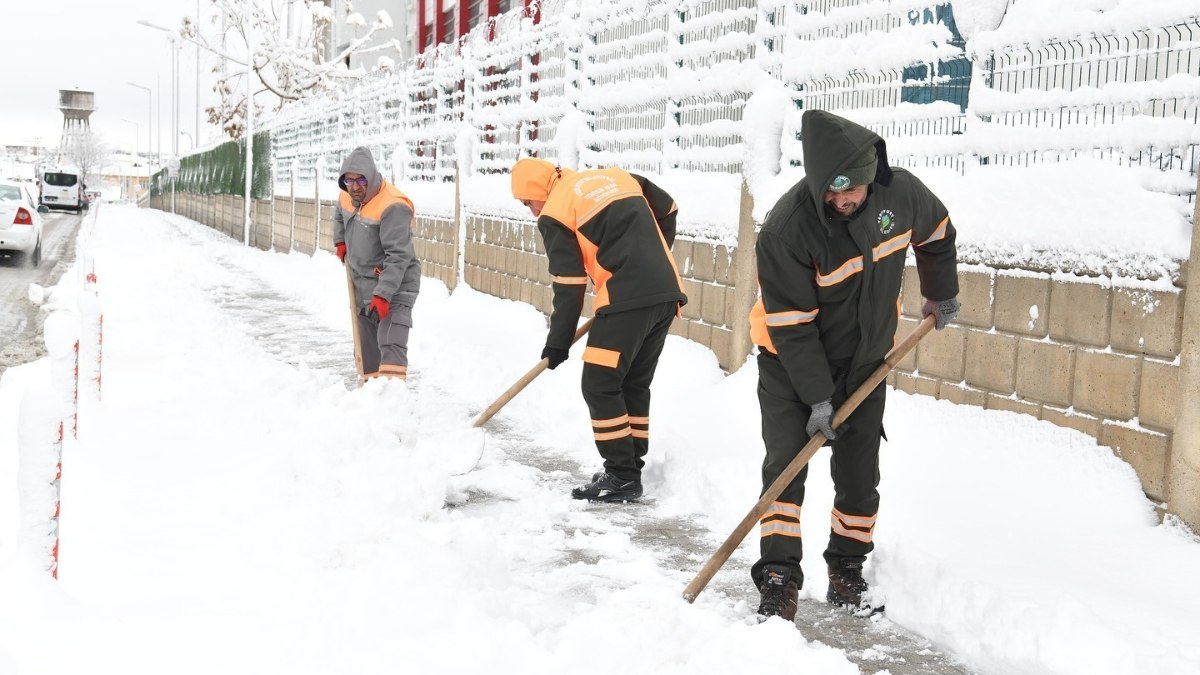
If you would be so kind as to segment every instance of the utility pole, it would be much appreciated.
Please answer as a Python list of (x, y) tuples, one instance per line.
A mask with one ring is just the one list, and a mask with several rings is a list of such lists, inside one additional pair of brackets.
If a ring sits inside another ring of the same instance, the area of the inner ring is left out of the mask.
[(245, 158), (244, 239), (245, 245), (249, 246), (252, 226), (253, 133), (254, 111), (253, 71), (254, 49), (253, 45), (249, 45), (249, 61), (246, 74), (246, 123), (244, 131), (244, 140), (246, 149)]
[[(199, 140), (200, 104), (200, 47), (197, 43), (195, 46), (195, 57), (196, 61), (195, 66), (196, 71), (195, 82), (195, 110), (194, 123), (193, 150), (197, 145)], [(199, 26), (200, 16), (200, 0), (196, 1), (196, 13), (197, 31)]]

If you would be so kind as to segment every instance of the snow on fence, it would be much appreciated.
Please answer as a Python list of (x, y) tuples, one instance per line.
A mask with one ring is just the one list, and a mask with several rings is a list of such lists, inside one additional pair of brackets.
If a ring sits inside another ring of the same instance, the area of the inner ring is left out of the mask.
[[(1200, 20), (1181, 16), (1172, 25), (1087, 37), (1039, 37), (1029, 44), (1002, 40), (984, 31), (969, 46), (954, 20), (953, 4), (913, 0), (886, 3), (855, 0), (615, 0), (547, 6), (538, 25), (517, 11), (498, 17), (493, 41), (484, 25), (458, 43), (439, 45), (391, 76), (366, 80), (350, 91), (289, 105), (270, 123), (276, 186), (289, 186), (294, 171), (304, 193), (319, 165), (326, 176), (336, 175), (340, 158), (355, 145), (371, 146), (394, 179), (452, 182), (461, 162), (466, 175), (502, 173), (520, 156), (540, 155), (578, 166), (616, 165), (657, 175), (672, 171), (742, 173), (747, 135), (763, 132), (743, 127), (743, 110), (757, 92), (782, 87), (793, 106), (780, 112), (778, 150), (782, 166), (803, 165), (798, 136), (800, 113), (811, 108), (835, 110), (888, 137), (894, 165), (947, 166), (962, 172), (968, 164), (1023, 164), (1083, 156), (1195, 175), (1200, 78)], [(1144, 124), (1146, 117), (1175, 119), (1174, 125)], [(466, 129), (470, 145), (456, 143)]]

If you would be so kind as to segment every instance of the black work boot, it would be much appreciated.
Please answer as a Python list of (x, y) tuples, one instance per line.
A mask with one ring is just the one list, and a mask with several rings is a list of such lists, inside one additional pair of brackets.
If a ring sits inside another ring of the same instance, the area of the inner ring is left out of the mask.
[(592, 483), (572, 489), (572, 497), (576, 499), (586, 499), (590, 501), (611, 502), (620, 502), (635, 501), (641, 497), (643, 492), (640, 480), (623, 480), (607, 473), (601, 473), (598, 477), (594, 477)]
[(862, 575), (863, 561), (852, 559), (841, 559), (828, 564), (829, 587), (827, 593), (827, 600), (830, 604), (848, 606), (852, 609), (863, 609), (862, 596), (868, 589), (868, 585)]
[(799, 586), (792, 578), (792, 570), (785, 565), (769, 564), (762, 567), (762, 580), (760, 586), (761, 599), (757, 612), (765, 617), (778, 616), (790, 622), (795, 620), (797, 608)]

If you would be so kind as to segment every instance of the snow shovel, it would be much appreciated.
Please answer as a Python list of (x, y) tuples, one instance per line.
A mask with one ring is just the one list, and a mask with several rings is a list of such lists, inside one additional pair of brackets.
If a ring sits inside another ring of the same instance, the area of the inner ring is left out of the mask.
[[(548, 368), (549, 358), (544, 358), (515, 383), (477, 417), (473, 424), (475, 428), (481, 427), (505, 405), (519, 393), (539, 375)], [(587, 333), (593, 322), (593, 317), (589, 319), (579, 326), (573, 339), (572, 345)]]
[(358, 375), (358, 380), (360, 387), (364, 381), (364, 370), (362, 352), (359, 330), (358, 313), (356, 303), (356, 296), (352, 279), (351, 271), (348, 262), (344, 264), (349, 297), (355, 362)]
[[(472, 471), (477, 467), (485, 452), (486, 436), (481, 428), (488, 421), (505, 405), (519, 393), (539, 375), (548, 368), (549, 360), (545, 357), (507, 390), (478, 416), (470, 429), (459, 432), (457, 438), (440, 439), (436, 446), (460, 446), (465, 445), (469, 442), (466, 437), (474, 430), (479, 429), (480, 448), (478, 453), (468, 468), (451, 471), (450, 476), (462, 476)], [(593, 319), (589, 319), (578, 327), (572, 345), (587, 333), (593, 323)]]
[[(701, 569), (694, 579), (684, 588), (683, 597), (691, 604), (778, 497), (824, 444), (827, 438), (818, 431), (764, 493), (739, 524)], [(836, 428), (845, 422), (850, 415), (885, 378), (907, 354), (935, 325), (935, 316), (929, 315), (923, 319), (911, 333), (888, 353), (883, 362), (872, 374), (838, 409), (832, 419), (832, 426)]]

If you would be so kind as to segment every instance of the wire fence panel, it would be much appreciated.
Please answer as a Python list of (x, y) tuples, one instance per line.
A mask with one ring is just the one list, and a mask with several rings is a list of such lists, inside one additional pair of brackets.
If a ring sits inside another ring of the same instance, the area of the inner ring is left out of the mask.
[[(1119, 36), (1095, 36), (1086, 40), (1068, 40), (984, 57), (984, 85), (977, 94), (975, 110), (980, 128), (1002, 127), (994, 136), (1004, 142), (979, 143), (980, 162), (1022, 166), (1067, 158), (1090, 157), (1128, 166), (1138, 166), (1196, 173), (1197, 136), (1196, 125), (1200, 110), (1200, 21), (1194, 19), (1171, 26)], [(1145, 118), (1174, 118), (1174, 124), (1144, 124)]]
[(1023, 165), (1082, 157), (1194, 176), (1200, 132), (1200, 20), (1190, 17), (1160, 28), (972, 52), (956, 25), (952, 2), (840, 0), (547, 0), (536, 23), (518, 8), (477, 27), (458, 42), (438, 45), (387, 76), (364, 80), (349, 90), (288, 105), (270, 123), (276, 185), (336, 175), (341, 157), (358, 144), (373, 148), (396, 179), (451, 182), (459, 169), (478, 174), (504, 173), (521, 156), (541, 156), (579, 167), (618, 165), (641, 172), (741, 172), (745, 140), (744, 115), (747, 103), (766, 79), (791, 93), (779, 143), (783, 166), (803, 166), (798, 126), (804, 109), (830, 110), (860, 122), (888, 139), (891, 162), (900, 166), (939, 166), (961, 171), (978, 164)]

